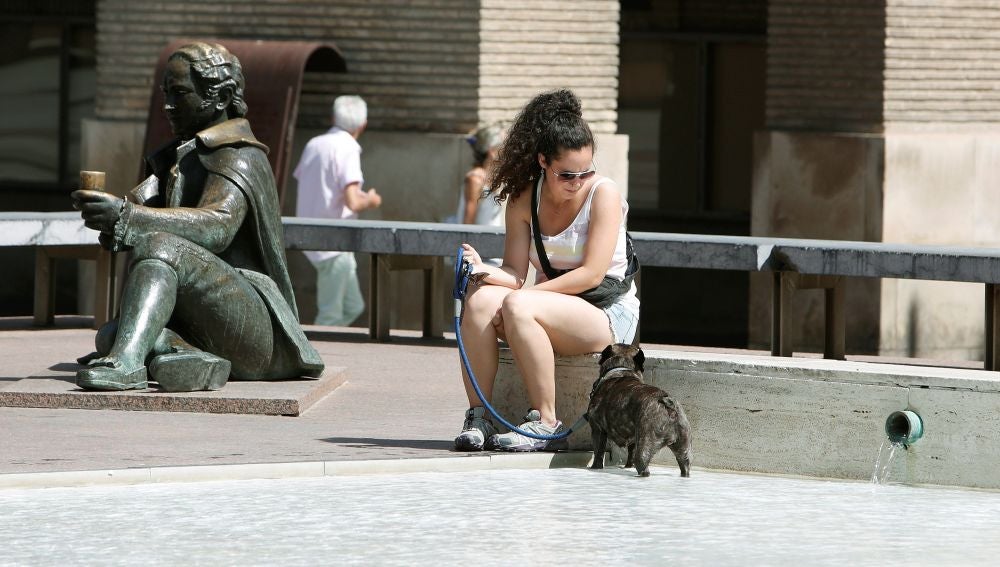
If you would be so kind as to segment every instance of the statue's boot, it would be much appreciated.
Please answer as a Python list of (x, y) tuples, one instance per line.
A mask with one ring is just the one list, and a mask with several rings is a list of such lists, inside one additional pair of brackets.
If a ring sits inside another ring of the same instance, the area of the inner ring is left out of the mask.
[(183, 392), (221, 389), (228, 380), (231, 370), (231, 364), (228, 360), (196, 348), (170, 329), (165, 329), (157, 339), (154, 349), (155, 354), (149, 366), (149, 371), (163, 390), (170, 392)]
[[(176, 333), (169, 329), (163, 329), (154, 344), (153, 357), (147, 374), (151, 375), (165, 391), (174, 392), (209, 390), (219, 389), (228, 381), (231, 365), (229, 361), (200, 350), (186, 342)], [(118, 329), (118, 320), (111, 320), (99, 329), (95, 338), (96, 351), (77, 360), (83, 365), (97, 358), (107, 356), (113, 346)], [(127, 382), (106, 376), (96, 382), (88, 376), (95, 373), (108, 373), (105, 371), (88, 369), (86, 387), (117, 390), (126, 389)], [(143, 383), (141, 387), (145, 388), (148, 384)]]
[(118, 328), (118, 323), (117, 318), (107, 322), (98, 329), (95, 338), (95, 351), (76, 359), (79, 364), (86, 365), (95, 359), (109, 355), (114, 343)]
[(186, 392), (206, 390), (216, 390), (222, 388), (228, 380), (231, 369), (230, 361), (205, 351), (193, 350), (184, 350), (177, 352), (159, 355), (153, 358), (149, 370), (154, 380), (159, 383), (160, 387), (167, 392)]
[(90, 390), (119, 390), (144, 389), (148, 388), (147, 377), (147, 369), (141, 365), (136, 368), (125, 368), (120, 361), (112, 357), (94, 359), (88, 368), (77, 371), (76, 382), (79, 387)]
[(89, 367), (77, 371), (77, 385), (85, 389), (102, 390), (146, 389), (147, 385), (147, 370), (143, 364), (169, 319), (176, 301), (177, 279), (176, 272), (164, 262), (147, 259), (134, 264), (125, 287), (121, 313), (116, 325), (109, 324), (102, 327), (95, 342), (99, 353), (107, 349), (107, 355), (89, 360)]

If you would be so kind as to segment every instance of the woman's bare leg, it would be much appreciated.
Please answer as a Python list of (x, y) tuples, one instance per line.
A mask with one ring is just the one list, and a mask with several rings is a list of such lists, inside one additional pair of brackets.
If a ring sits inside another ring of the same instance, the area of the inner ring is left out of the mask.
[(518, 290), (505, 296), (501, 308), (506, 338), (526, 387), (532, 408), (540, 412), (542, 422), (550, 426), (556, 423), (554, 364), (554, 354), (571, 355), (600, 351), (613, 340), (607, 314), (578, 297), (552, 292), (529, 290)]
[[(494, 326), (493, 321), (505, 297), (514, 290), (500, 286), (486, 285), (475, 289), (467, 297), (461, 327), (462, 340), (470, 364), (482, 392), (488, 401), (492, 399), (492, 390), (497, 372), (499, 351), (498, 332)], [(470, 407), (477, 407), (483, 405), (471, 385), (464, 365), (459, 361)]]

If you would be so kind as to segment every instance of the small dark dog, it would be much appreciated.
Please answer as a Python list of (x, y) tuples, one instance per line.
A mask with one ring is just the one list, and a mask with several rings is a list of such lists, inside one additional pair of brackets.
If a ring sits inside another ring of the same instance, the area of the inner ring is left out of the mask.
[(642, 382), (644, 355), (640, 348), (626, 344), (613, 344), (605, 348), (600, 357), (600, 372), (591, 392), (588, 413), (592, 433), (594, 453), (592, 469), (603, 469), (606, 443), (609, 438), (615, 443), (628, 449), (626, 468), (634, 465), (639, 476), (649, 476), (648, 466), (655, 453), (667, 445), (673, 452), (683, 477), (690, 476), (691, 447), (690, 428), (683, 409), (664, 390)]

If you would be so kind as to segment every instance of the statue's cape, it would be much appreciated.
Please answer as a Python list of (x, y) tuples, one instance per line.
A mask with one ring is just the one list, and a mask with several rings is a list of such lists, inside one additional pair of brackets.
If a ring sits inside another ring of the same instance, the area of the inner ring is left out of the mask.
[[(268, 147), (256, 139), (247, 120), (237, 117), (199, 132), (196, 136), (198, 157), (206, 170), (226, 178), (242, 191), (251, 207), (245, 222), (251, 221), (265, 273), (261, 274), (236, 266), (258, 291), (262, 296), (287, 337), (294, 343), (306, 375), (318, 376), (324, 366), (321, 358), (305, 337), (300, 325), (292, 286), (287, 267), (279, 202), (273, 173), (267, 158)], [(150, 156), (148, 162), (154, 174), (170, 161), (171, 153), (176, 156), (176, 141)]]
[(198, 157), (208, 171), (224, 177), (241, 189), (251, 207), (250, 221), (254, 223), (255, 233), (265, 273), (274, 281), (291, 310), (298, 316), (290, 279), (287, 269), (280, 213), (275, 181), (266, 154), (268, 150), (266, 146), (255, 139), (246, 119), (232, 119), (196, 134)]

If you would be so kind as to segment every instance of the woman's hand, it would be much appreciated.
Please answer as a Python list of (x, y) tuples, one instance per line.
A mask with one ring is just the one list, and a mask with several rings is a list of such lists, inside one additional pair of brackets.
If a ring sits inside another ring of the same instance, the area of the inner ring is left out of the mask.
[(85, 222), (85, 227), (105, 233), (113, 233), (115, 225), (119, 219), (123, 201), (122, 199), (106, 192), (89, 190), (76, 190), (70, 194), (74, 200), (74, 208), (81, 211), (81, 215)]
[(469, 263), (470, 269), (470, 281), (477, 285), (498, 285), (518, 290), (523, 284), (523, 278), (514, 274), (512, 269), (505, 265), (498, 267), (485, 263), (477, 251), (470, 244), (462, 243), (463, 250), (462, 255), (463, 260)]
[(462, 244), (463, 252), (462, 259), (469, 263), (472, 268), (473, 268), (472, 273), (476, 273), (478, 267), (481, 272), (483, 263), (481, 256), (470, 244), (464, 243)]
[(471, 282), (476, 285), (480, 285), (490, 273), (485, 269), (485, 265), (477, 251), (469, 244), (463, 243), (463, 260), (469, 264), (470, 268), (469, 274)]

